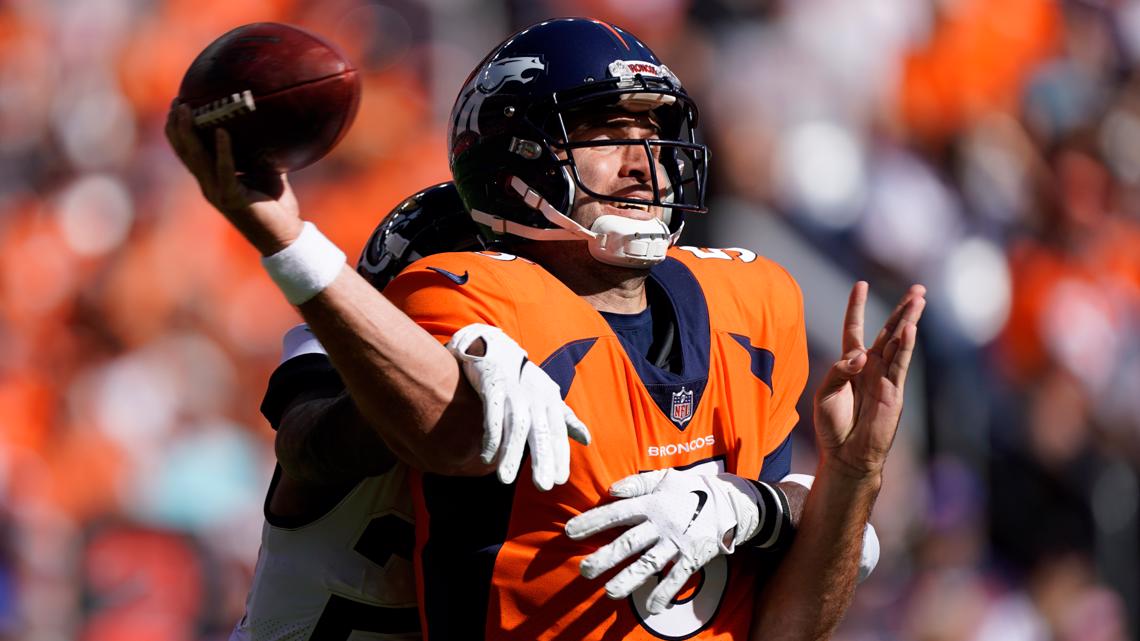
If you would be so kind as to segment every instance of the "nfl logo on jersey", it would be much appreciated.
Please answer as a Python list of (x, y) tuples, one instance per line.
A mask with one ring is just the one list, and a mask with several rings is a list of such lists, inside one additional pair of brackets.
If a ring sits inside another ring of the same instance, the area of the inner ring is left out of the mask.
[(683, 427), (690, 419), (692, 415), (694, 394), (692, 390), (686, 390), (683, 386), (680, 391), (672, 393), (671, 408), (671, 418), (679, 427)]

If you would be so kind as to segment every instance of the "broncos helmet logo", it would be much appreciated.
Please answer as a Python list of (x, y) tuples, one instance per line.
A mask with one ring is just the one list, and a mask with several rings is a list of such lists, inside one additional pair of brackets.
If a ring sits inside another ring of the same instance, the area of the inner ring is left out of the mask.
[(461, 106), (456, 115), (454, 125), (460, 130), (467, 130), (479, 135), (479, 111), (486, 96), (494, 95), (505, 85), (511, 82), (528, 83), (534, 80), (540, 73), (545, 71), (546, 65), (539, 56), (522, 56), (501, 59), (490, 64), (477, 76), (477, 80), (464, 89)]
[(500, 59), (489, 65), (481, 75), (477, 87), (483, 94), (495, 94), (505, 83), (513, 81), (523, 83), (529, 83), (538, 75), (523, 76), (526, 72), (534, 70), (545, 71), (545, 65), (538, 56), (525, 56)]

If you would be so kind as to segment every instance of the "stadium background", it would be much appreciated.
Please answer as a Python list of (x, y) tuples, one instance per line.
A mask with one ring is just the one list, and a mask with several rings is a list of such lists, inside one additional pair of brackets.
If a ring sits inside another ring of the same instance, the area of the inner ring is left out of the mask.
[[(184, 69), (201, 48), (230, 27), (259, 20), (291, 21), (336, 39), (365, 72), (363, 105), (353, 130), (330, 157), (293, 177), (306, 213), (353, 256), (379, 216), (414, 188), (447, 179), (443, 123), (460, 82), (484, 51), (520, 25), (551, 15), (592, 15), (625, 26), (645, 39), (680, 76), (703, 107), (703, 131), (714, 152), (711, 215), (691, 223), (687, 244), (751, 247), (786, 263), (804, 286), (816, 373), (833, 358), (847, 288), (856, 277), (869, 279), (882, 307), (917, 279), (931, 289), (905, 423), (874, 516), (884, 554), (874, 577), (861, 587), (836, 639), (1108, 641), (1135, 637), (1140, 614), (1137, 511), (1140, 458), (1140, 24), (1140, 0), (639, 0), (497, 0), (1, 0), (0, 25), (0, 639), (111, 641), (224, 639), (240, 614), (258, 544), (261, 501), (272, 466), (271, 432), (256, 410), (284, 331), (298, 320), (258, 267), (255, 253), (209, 208), (162, 138), (162, 123)], [(811, 430), (798, 432), (799, 468), (811, 467)]]

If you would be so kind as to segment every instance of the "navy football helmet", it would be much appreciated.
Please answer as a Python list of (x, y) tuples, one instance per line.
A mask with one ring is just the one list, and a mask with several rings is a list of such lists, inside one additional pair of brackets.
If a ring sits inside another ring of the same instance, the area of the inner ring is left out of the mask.
[[(470, 75), (453, 106), (449, 136), (449, 159), (456, 187), (475, 220), (495, 239), (503, 239), (503, 234), (535, 240), (592, 239), (591, 252), (602, 262), (642, 266), (658, 262), (681, 231), (684, 212), (703, 212), (708, 150), (694, 138), (699, 111), (676, 77), (639, 39), (619, 27), (588, 18), (562, 18), (539, 23), (516, 33), (490, 53)], [(639, 146), (647, 155), (653, 199), (621, 197), (596, 192), (582, 181), (575, 163), (575, 149), (600, 146)], [(655, 257), (624, 256), (605, 258), (593, 245), (605, 246), (607, 229), (586, 230), (568, 218), (578, 191), (598, 200), (663, 209), (667, 223), (656, 222), (655, 230), (631, 229), (623, 222), (610, 245), (624, 245), (626, 253), (639, 251), (635, 238), (653, 237)], [(614, 112), (650, 113), (659, 130), (658, 138), (573, 142), (568, 141), (567, 115)]]
[(471, 219), (451, 181), (430, 187), (407, 198), (381, 220), (367, 242), (357, 264), (357, 271), (377, 289), (381, 290), (407, 266), (420, 258), (436, 253), (456, 251), (479, 251), (485, 248), (477, 226)]

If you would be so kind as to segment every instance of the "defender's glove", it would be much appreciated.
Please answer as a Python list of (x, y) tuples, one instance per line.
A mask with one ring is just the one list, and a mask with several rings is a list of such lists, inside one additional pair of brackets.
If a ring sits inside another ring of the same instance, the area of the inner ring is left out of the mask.
[[(495, 463), (500, 482), (509, 483), (515, 481), (524, 453), (524, 446), (529, 443), (534, 485), (544, 491), (565, 482), (569, 475), (569, 437), (584, 445), (590, 444), (590, 436), (586, 427), (563, 401), (559, 387), (543, 370), (528, 359), (525, 351), (499, 328), (483, 324), (471, 324), (457, 331), (446, 346), (459, 361), (465, 376), (484, 402), (484, 431), (480, 459), (486, 464)], [(468, 354), (469, 347), (480, 338), (486, 343), (486, 349), (482, 357)]]
[(780, 488), (728, 474), (713, 475), (667, 469), (633, 475), (619, 481), (610, 488), (610, 494), (623, 500), (591, 509), (571, 519), (565, 527), (566, 534), (577, 541), (616, 526), (634, 526), (609, 544), (602, 547), (581, 562), (579, 571), (589, 580), (611, 569), (635, 553), (650, 548), (641, 557), (617, 574), (605, 586), (607, 595), (614, 599), (624, 598), (672, 561), (675, 565), (650, 595), (647, 607), (652, 614), (663, 611), (691, 575), (719, 554), (731, 554), (738, 544), (753, 538), (759, 547), (771, 546), (778, 540), (782, 529), (791, 529), (787, 514), (787, 501)]

